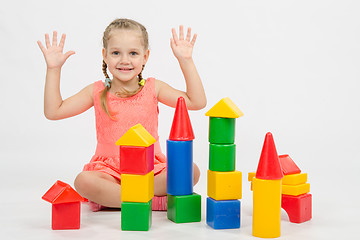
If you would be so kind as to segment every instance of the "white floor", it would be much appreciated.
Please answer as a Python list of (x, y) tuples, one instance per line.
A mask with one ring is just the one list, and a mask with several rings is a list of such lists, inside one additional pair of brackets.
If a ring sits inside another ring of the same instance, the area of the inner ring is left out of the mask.
[[(243, 183), (244, 193), (242, 204), (241, 228), (232, 230), (214, 230), (206, 225), (205, 202), (206, 197), (202, 191), (197, 191), (202, 194), (202, 221), (198, 223), (176, 224), (168, 220), (165, 212), (153, 212), (153, 221), (152, 228), (147, 232), (126, 232), (120, 230), (120, 211), (113, 211), (91, 212), (86, 204), (82, 204), (81, 228), (77, 230), (52, 231), (50, 225), (51, 205), (41, 199), (43, 188), (39, 187), (32, 188), (18, 187), (11, 189), (6, 189), (1, 193), (2, 203), (0, 207), (0, 239), (7, 239), (84, 239), (88, 240), (93, 239), (164, 239), (257, 239), (251, 235), (252, 227), (252, 198), (247, 182)], [(294, 224), (289, 222), (286, 213), (282, 211), (282, 235), (279, 239), (338, 239), (342, 237), (349, 239), (355, 239), (358, 234), (357, 230), (359, 225), (359, 208), (354, 198), (348, 198), (346, 203), (342, 194), (325, 197), (328, 190), (324, 189), (313, 195), (313, 220), (302, 224)], [(23, 186), (27, 186), (26, 182)]]

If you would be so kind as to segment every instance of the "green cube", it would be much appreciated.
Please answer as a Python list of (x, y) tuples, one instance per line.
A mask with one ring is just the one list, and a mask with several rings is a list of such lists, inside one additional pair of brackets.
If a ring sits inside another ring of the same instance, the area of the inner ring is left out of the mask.
[(125, 231), (148, 231), (150, 228), (152, 224), (152, 200), (150, 200), (150, 201), (146, 203), (130, 202), (122, 202), (121, 209), (121, 229)]
[(168, 219), (176, 223), (180, 223), (199, 222), (201, 221), (201, 195), (194, 193), (190, 195), (175, 196), (168, 194), (167, 199), (168, 203), (168, 207), (167, 214)]
[(222, 172), (235, 171), (235, 163), (236, 155), (235, 157), (236, 149), (236, 145), (234, 144), (210, 144), (209, 149), (209, 170)]
[(235, 140), (235, 118), (228, 118), (210, 117), (209, 128), (209, 142), (215, 144), (233, 144)]

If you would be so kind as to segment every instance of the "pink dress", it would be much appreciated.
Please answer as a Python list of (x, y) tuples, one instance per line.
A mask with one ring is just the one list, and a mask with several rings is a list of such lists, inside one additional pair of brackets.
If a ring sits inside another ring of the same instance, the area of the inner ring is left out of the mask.
[(106, 173), (120, 180), (121, 178), (119, 170), (120, 169), (119, 148), (115, 143), (129, 128), (139, 123), (157, 140), (155, 144), (154, 175), (160, 173), (166, 166), (166, 157), (161, 151), (159, 142), (158, 129), (158, 114), (159, 114), (157, 97), (155, 90), (155, 78), (148, 78), (142, 90), (134, 96), (127, 98), (120, 98), (108, 92), (107, 98), (109, 111), (114, 114), (115, 121), (109, 117), (101, 107), (100, 102), (100, 93), (105, 89), (103, 81), (98, 81), (94, 83), (93, 92), (94, 105), (96, 121), (97, 143), (96, 151), (90, 162), (84, 166), (84, 171), (98, 171)]

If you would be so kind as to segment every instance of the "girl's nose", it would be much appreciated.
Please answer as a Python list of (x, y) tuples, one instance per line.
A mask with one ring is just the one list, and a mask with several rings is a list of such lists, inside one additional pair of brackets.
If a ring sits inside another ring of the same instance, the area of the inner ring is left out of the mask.
[(121, 64), (129, 63), (129, 57), (128, 56), (124, 54), (124, 55), (121, 56), (120, 61)]

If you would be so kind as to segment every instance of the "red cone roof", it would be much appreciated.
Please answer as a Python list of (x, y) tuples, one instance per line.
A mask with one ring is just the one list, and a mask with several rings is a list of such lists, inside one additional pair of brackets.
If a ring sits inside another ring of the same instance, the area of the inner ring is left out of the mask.
[(278, 156), (273, 138), (272, 134), (270, 132), (266, 134), (266, 135), (259, 162), (255, 178), (269, 180), (274, 180), (283, 178), (283, 175)]
[(169, 140), (178, 141), (189, 141), (195, 139), (191, 123), (186, 105), (185, 100), (183, 97), (179, 97), (178, 99), (176, 108), (172, 125), (170, 133)]

